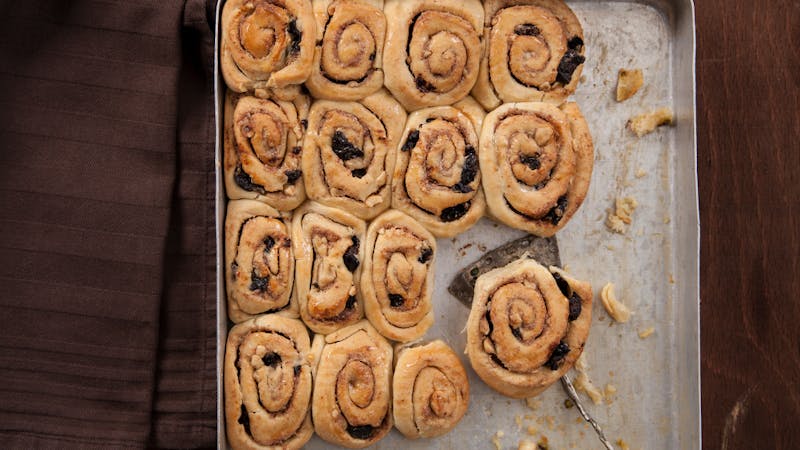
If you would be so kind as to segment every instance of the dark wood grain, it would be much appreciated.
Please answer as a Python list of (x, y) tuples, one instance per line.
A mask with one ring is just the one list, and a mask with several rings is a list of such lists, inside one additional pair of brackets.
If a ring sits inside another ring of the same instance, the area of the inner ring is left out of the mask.
[(697, 0), (698, 156), (702, 233), (701, 254), (701, 288), (703, 448), (709, 449), (800, 449), (800, 262), (800, 69), (800, 0)]

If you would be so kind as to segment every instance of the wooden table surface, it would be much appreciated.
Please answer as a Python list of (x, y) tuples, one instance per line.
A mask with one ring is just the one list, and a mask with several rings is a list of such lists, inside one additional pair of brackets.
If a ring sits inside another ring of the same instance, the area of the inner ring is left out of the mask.
[(800, 46), (800, 0), (696, 0), (698, 40), (697, 65), (698, 95), (698, 155), (701, 228), (702, 426), (704, 449), (800, 449), (800, 251)]

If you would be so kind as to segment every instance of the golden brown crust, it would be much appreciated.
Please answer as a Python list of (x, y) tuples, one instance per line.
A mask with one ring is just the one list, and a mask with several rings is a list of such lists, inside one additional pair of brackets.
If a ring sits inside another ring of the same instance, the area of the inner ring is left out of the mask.
[(384, 40), (386, 32), (386, 22), (383, 12), (383, 0), (311, 0), (317, 23), (318, 37), (311, 74), (305, 85), (315, 98), (334, 100), (359, 100), (380, 90), (383, 84), (383, 71), (382, 67)]
[(388, 24), (384, 60), (394, 64), (385, 74), (385, 85), (409, 112), (425, 107), (448, 105), (456, 102), (467, 95), (477, 79), (481, 53), (480, 40), (483, 30), (483, 9), (479, 0), (386, 0), (385, 13), (388, 19)]
[(480, 73), (472, 94), (486, 109), (494, 109), (503, 102), (544, 101), (559, 104), (574, 92), (581, 77), (585, 51), (583, 30), (573, 11), (561, 0), (487, 0), (484, 4), (485, 29), (483, 39), (483, 56), (480, 66)]
[(366, 224), (358, 218), (340, 210), (310, 202), (295, 211), (292, 223), (292, 237), (296, 263), (295, 295), (302, 319), (313, 332), (326, 334), (359, 321), (363, 316), (363, 302), (359, 284), (364, 258), (364, 244)]
[(297, 96), (292, 102), (264, 99), (229, 92), (226, 96), (224, 116), (224, 166), (226, 193), (229, 199), (255, 199), (268, 204), (281, 211), (289, 211), (300, 205), (305, 198), (305, 191), (301, 169), (301, 155), (305, 128), (304, 124), (308, 115), (309, 99), (306, 95)]
[(327, 442), (350, 448), (363, 448), (375, 443), (384, 437), (392, 428), (391, 393), (392, 363), (392, 347), (366, 320), (326, 335), (316, 372), (312, 403), (313, 419), (316, 433)]
[(228, 87), (235, 92), (255, 91), (262, 97), (276, 97), (288, 101), (300, 92), (298, 87), (306, 80), (311, 72), (316, 34), (316, 29), (310, 0), (228, 0), (224, 5), (221, 18), (220, 68)]
[[(570, 369), (583, 350), (591, 322), (592, 290), (588, 283), (576, 280), (563, 271), (553, 268), (549, 270), (532, 259), (523, 258), (504, 267), (493, 270), (477, 278), (472, 306), (467, 325), (467, 353), (472, 366), (481, 379), (501, 394), (515, 398), (531, 397), (543, 391)], [(554, 277), (556, 273), (564, 282), (566, 293), (562, 291)], [(580, 304), (579, 315), (575, 316), (575, 304)]]
[(481, 134), (479, 155), (484, 190), (490, 215), (506, 225), (540, 236), (551, 236), (565, 226), (584, 200), (589, 186), (593, 165), (593, 143), (587, 125), (577, 105), (570, 102), (558, 107), (545, 103), (520, 103), (504, 104), (486, 116)]
[(311, 200), (347, 211), (363, 219), (371, 219), (390, 207), (391, 198), (391, 175), (394, 168), (396, 147), (406, 119), (405, 111), (386, 91), (382, 90), (358, 102), (336, 102), (325, 100), (316, 100), (311, 108), (303, 152), (302, 167), (306, 190)]
[(396, 210), (389, 210), (372, 221), (368, 227), (365, 245), (364, 275), (361, 280), (362, 294), (364, 299), (366, 316), (382, 335), (395, 341), (408, 342), (422, 337), (434, 322), (432, 307), (433, 273), (436, 251), (436, 241), (433, 235), (412, 218)]
[(311, 365), (309, 361), (310, 347), (308, 332), (303, 324), (298, 320), (272, 314), (263, 315), (234, 326), (228, 334), (224, 367), (225, 414), (227, 438), (231, 448), (256, 450), (277, 449), (299, 449), (312, 437), (313, 429), (309, 407), (313, 383)]
[(292, 301), (292, 291), (294, 283), (295, 261), (293, 253), (290, 232), (290, 224), (275, 210), (266, 204), (252, 200), (229, 201), (225, 225), (225, 264), (228, 318), (236, 324), (259, 314), (284, 310), (287, 314), (297, 316), (297, 305)]
[(393, 376), (393, 411), (396, 428), (407, 437), (412, 439), (437, 437), (451, 431), (458, 423), (467, 411), (469, 400), (469, 384), (466, 372), (458, 357), (452, 349), (439, 339), (427, 344), (395, 349), (395, 370)]
[(484, 215), (485, 201), (481, 184), (481, 176), (478, 164), (478, 138), (485, 112), (470, 96), (451, 106), (425, 108), (411, 114), (400, 142), (392, 184), (392, 206), (417, 220), (437, 237), (452, 237), (474, 225)]

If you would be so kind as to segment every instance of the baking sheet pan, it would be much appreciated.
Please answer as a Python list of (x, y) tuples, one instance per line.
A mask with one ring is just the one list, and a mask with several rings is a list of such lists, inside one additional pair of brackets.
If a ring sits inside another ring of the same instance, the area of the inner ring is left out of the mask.
[[(591, 187), (584, 205), (558, 235), (562, 261), (576, 277), (591, 281), (596, 295), (591, 330), (585, 353), (591, 380), (601, 389), (611, 383), (617, 390), (611, 401), (597, 406), (584, 397), (590, 413), (598, 420), (613, 443), (621, 439), (633, 449), (700, 449), (699, 326), (699, 225), (696, 172), (694, 49), (694, 14), (692, 0), (600, 1), (568, 1), (584, 26), (587, 59), (582, 82), (573, 98), (580, 105), (589, 124), (595, 143), (595, 164)], [(461, 355), (470, 377), (471, 397), (468, 413), (454, 431), (437, 439), (410, 441), (394, 430), (373, 448), (440, 449), (493, 448), (492, 438), (501, 430), (500, 447), (516, 449), (521, 439), (537, 443), (545, 436), (551, 448), (601, 448), (599, 442), (574, 408), (565, 407), (566, 396), (557, 384), (536, 398), (538, 407), (531, 409), (523, 401), (506, 399), (488, 388), (471, 370), (465, 355)], [(435, 324), (425, 339), (442, 338), (461, 353), (467, 337), (462, 333), (469, 311), (446, 291), (455, 271), (481, 256), (482, 252), (523, 234), (483, 218), (474, 228), (454, 239), (440, 239), (434, 298)], [(223, 261), (224, 223), (226, 200), (222, 178), (222, 104), (226, 90), (215, 58), (216, 106), (218, 333), (218, 367), (222, 368), (227, 330)], [(675, 111), (676, 124), (638, 139), (624, 128), (631, 116), (666, 105)], [(640, 204), (625, 235), (611, 233), (603, 223), (616, 197), (632, 196)], [(613, 324), (603, 309), (597, 294), (607, 281), (615, 282), (617, 296), (635, 312), (627, 324)], [(619, 68), (642, 68), (646, 83), (636, 96), (621, 104), (613, 100)], [(222, 376), (218, 380), (218, 447), (227, 448), (224, 425)], [(315, 436), (306, 448), (319, 449), (332, 447)], [(637, 332), (651, 326), (656, 330), (650, 338), (641, 339)], [(534, 435), (527, 434), (529, 425), (537, 429)]]

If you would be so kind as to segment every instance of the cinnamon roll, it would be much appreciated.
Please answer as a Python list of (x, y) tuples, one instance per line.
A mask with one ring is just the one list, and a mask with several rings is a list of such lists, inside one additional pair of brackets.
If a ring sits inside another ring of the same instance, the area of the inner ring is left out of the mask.
[(406, 342), (420, 338), (433, 325), (432, 296), (436, 242), (434, 236), (412, 218), (396, 210), (389, 210), (371, 222), (367, 230), (364, 269), (361, 284), (367, 318), (383, 336), (395, 341)]
[(391, 177), (395, 162), (396, 147), (406, 118), (405, 110), (383, 89), (359, 102), (338, 102), (318, 100), (312, 105), (303, 150), (302, 166), (308, 198), (347, 211), (362, 219), (371, 219), (389, 207), (391, 200)]
[(225, 255), (226, 285), (229, 319), (235, 323), (241, 322), (257, 314), (284, 310), (291, 315), (297, 315), (297, 309), (291, 297), (294, 281), (295, 261), (292, 249), (289, 224), (278, 212), (266, 204), (252, 200), (229, 201), (225, 226)]
[(428, 344), (397, 348), (395, 354), (395, 370), (393, 376), (393, 413), (396, 427), (402, 434), (411, 439), (436, 437), (451, 431), (458, 423), (467, 411), (469, 400), (469, 384), (466, 372), (455, 352), (446, 344), (439, 339)]
[(570, 8), (561, 0), (487, 0), (484, 5), (485, 11), (484, 51), (478, 79), (472, 92), (473, 96), (487, 109), (494, 109), (503, 102), (544, 101), (559, 104), (574, 92), (580, 79), (585, 57), (584, 35), (580, 22)]
[(316, 373), (312, 404), (312, 413), (316, 433), (327, 442), (350, 448), (363, 448), (375, 443), (384, 437), (392, 428), (391, 395), (392, 361), (392, 347), (368, 322), (362, 321), (326, 336)]
[(592, 290), (589, 283), (579, 281), (560, 269), (552, 267), (548, 270), (533, 259), (524, 258), (477, 277), (473, 302), (467, 324), (467, 353), (473, 369), (487, 385), (504, 395), (515, 398), (524, 398), (539, 394), (569, 370), (582, 352), (588, 335), (591, 322)]
[(478, 159), (478, 138), (485, 112), (470, 96), (453, 105), (421, 109), (410, 115), (399, 147), (392, 186), (392, 206), (417, 220), (437, 237), (452, 237), (474, 225), (484, 213), (485, 205)]
[(490, 215), (506, 225), (540, 236), (551, 236), (565, 225), (582, 203), (588, 190), (593, 166), (593, 143), (586, 123), (576, 103), (565, 103), (559, 107), (545, 103), (515, 103), (502, 105), (486, 116), (481, 133), (479, 158), (484, 191)]
[(233, 449), (300, 449), (314, 433), (309, 409), (313, 384), (308, 331), (299, 320), (270, 314), (263, 315), (234, 326), (228, 334), (225, 354), (224, 371), (225, 416), (228, 442)]
[(365, 222), (343, 211), (311, 202), (295, 211), (292, 223), (292, 235), (296, 260), (296, 295), (301, 317), (308, 327), (317, 333), (327, 334), (358, 321), (364, 316), (359, 283), (364, 257)]
[(311, 0), (317, 22), (318, 38), (310, 77), (306, 82), (307, 88), (315, 98), (334, 100), (359, 100), (379, 90), (383, 84), (382, 56), (386, 29), (386, 22), (383, 12), (383, 0)]
[(305, 123), (309, 107), (308, 96), (300, 95), (291, 102), (264, 99), (248, 96), (243, 96), (229, 92), (226, 98), (224, 117), (224, 165), (226, 192), (230, 199), (255, 199), (266, 203), (282, 211), (288, 211), (297, 207), (306, 198), (301, 167), (301, 156)]
[(457, 102), (468, 94), (477, 80), (481, 55), (480, 39), (483, 33), (484, 10), (479, 0), (386, 0), (385, 13), (389, 19), (383, 60), (394, 62), (397, 66), (385, 72), (385, 85), (407, 110), (411, 111), (425, 107), (447, 105)]
[(228, 0), (224, 5), (221, 18), (221, 35), (220, 68), (226, 83), (231, 90), (239, 92), (255, 91), (259, 97), (273, 97), (283, 100), (290, 100), (300, 93), (300, 86), (311, 73), (316, 35), (316, 28), (310, 0)]

